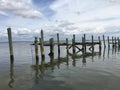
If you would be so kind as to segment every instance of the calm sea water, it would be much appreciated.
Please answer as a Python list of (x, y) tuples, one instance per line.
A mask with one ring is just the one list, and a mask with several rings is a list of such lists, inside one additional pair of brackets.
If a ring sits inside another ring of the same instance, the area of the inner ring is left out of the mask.
[[(49, 63), (50, 64), (46, 64), (46, 66), (42, 67), (34, 67), (36, 61), (35, 59), (34, 46), (30, 46), (31, 42), (14, 42), (13, 44), (14, 50), (14, 54), (15, 58), (14, 61), (14, 65), (10, 64), (9, 52), (8, 43), (0, 43), (0, 90), (120, 90), (120, 84), (119, 86), (120, 80), (120, 53), (118, 48), (108, 50), (106, 47), (105, 51), (103, 48), (101, 54), (94, 55), (96, 56), (91, 55), (85, 58), (76, 57), (76, 58), (69, 56), (66, 59), (66, 49), (65, 47), (61, 47), (61, 55), (59, 60), (58, 61), (57, 46), (55, 46), (55, 54), (54, 61), (58, 63), (54, 64), (48, 62), (51, 60), (48, 55), (49, 51), (49, 47), (45, 47), (45, 55), (46, 55), (45, 59), (45, 63)], [(39, 63), (40, 65), (41, 63), (41, 57)], [(98, 51), (97, 47), (95, 50)]]

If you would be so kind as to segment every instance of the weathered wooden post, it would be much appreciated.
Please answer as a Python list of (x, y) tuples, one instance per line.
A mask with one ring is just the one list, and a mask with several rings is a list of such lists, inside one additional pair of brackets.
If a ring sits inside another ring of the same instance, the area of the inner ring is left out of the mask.
[(118, 36), (118, 47), (120, 47), (120, 40)]
[(84, 40), (83, 38), (84, 42), (84, 48), (86, 54), (86, 34), (84, 34)]
[(72, 41), (73, 49), (73, 53), (74, 55), (76, 51), (75, 48), (75, 35), (74, 33)]
[(68, 42), (68, 38), (66, 38), (66, 43), (67, 55), (69, 53)]
[(83, 55), (85, 52), (84, 41), (84, 37), (82, 37), (82, 51)]
[(100, 36), (98, 36), (99, 46), (99, 50), (101, 53), (101, 43)]
[(107, 37), (108, 41), (108, 50), (110, 47), (109, 36)]
[(118, 44), (117, 42), (119, 48), (119, 37), (117, 37), (117, 40)]
[(66, 60), (67, 67), (69, 65), (68, 58), (69, 49), (68, 45), (69, 47), (68, 42), (68, 38), (66, 38), (66, 51), (67, 49), (66, 54), (66, 58), (67, 62)]
[(11, 28), (7, 28), (8, 37), (9, 45), (10, 58), (11, 61), (15, 61), (14, 60), (13, 48), (12, 41), (12, 37)]
[(104, 48), (106, 48), (105, 40), (105, 36), (103, 34), (103, 38)]
[(44, 59), (45, 58), (44, 49), (44, 37), (43, 30), (41, 30), (41, 38), (39, 39), (40, 43), (41, 53), (41, 58)]
[(92, 34), (92, 52), (94, 52), (94, 38)]
[(57, 65), (59, 70), (60, 66), (60, 46), (59, 37), (59, 33), (57, 33), (57, 40), (58, 52), (58, 64)]
[(115, 39), (115, 48), (117, 44), (116, 36)]
[(52, 38), (50, 38), (50, 54), (49, 52), (50, 59), (50, 63), (51, 69), (53, 72), (54, 68), (54, 39)]
[(113, 35), (112, 37), (112, 48), (114, 46)]
[(50, 51), (49, 56), (54, 56), (54, 39), (52, 38), (51, 37), (49, 41), (50, 43)]
[(57, 33), (57, 39), (58, 51), (58, 56), (60, 56), (60, 46), (59, 37), (59, 33)]
[(39, 38), (40, 45), (41, 55), (41, 59), (44, 60), (45, 60), (44, 50), (44, 46), (42, 42), (42, 40), (43, 39)]
[(35, 46), (35, 51), (36, 61), (36, 65), (37, 65), (39, 61), (38, 50), (38, 39), (39, 38), (35, 37), (35, 42), (34, 40)]

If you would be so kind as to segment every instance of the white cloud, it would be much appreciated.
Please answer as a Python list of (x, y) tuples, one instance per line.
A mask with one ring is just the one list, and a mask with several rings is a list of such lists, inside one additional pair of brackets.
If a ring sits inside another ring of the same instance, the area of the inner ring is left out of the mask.
[(8, 14), (2, 11), (0, 11), (0, 15), (7, 16), (8, 16)]
[[(73, 0), (56, 0), (55, 2), (50, 5), (50, 8), (56, 12), (54, 16), (53, 17), (52, 16), (53, 20), (57, 18), (59, 20), (63, 20), (68, 21), (64, 23), (60, 22), (59, 23), (62, 23), (60, 24), (65, 26), (62, 29), (59, 24), (57, 28), (60, 28), (61, 30), (61, 32), (63, 32), (67, 34), (72, 34), (89, 33), (100, 33), (109, 32), (104, 28), (112, 26), (116, 27), (116, 25), (120, 26), (120, 0)], [(73, 25), (67, 25), (67, 22), (71, 22), (75, 24)]]
[(20, 16), (28, 18), (41, 18), (42, 17), (42, 13), (39, 11), (35, 9), (34, 8), (30, 2), (30, 0), (28, 0), (28, 2), (25, 1), (27, 0), (0, 0), (0, 10), (5, 13), (10, 13), (17, 16)]
[[(16, 27), (12, 29), (14, 35), (12, 36), (20, 37), (17, 35), (23, 35), (28, 34), (28, 37), (40, 36), (40, 30), (42, 29), (44, 30), (45, 38), (52, 37), (56, 37), (56, 33), (60, 33), (62, 37), (69, 35), (71, 36), (73, 34), (77, 34), (77, 35), (85, 33), (88, 34), (101, 34), (105, 33), (106, 34), (107, 32), (111, 34), (118, 32), (119, 34), (120, 20), (120, 5), (119, 0), (56, 0), (50, 5), (50, 9), (51, 9), (55, 12), (52, 17), (46, 18), (48, 17), (45, 17), (41, 19), (35, 19), (36, 20), (22, 18), (20, 17), (12, 17), (5, 21), (8, 26), (14, 27)], [(0, 13), (4, 15), (5, 14), (6, 15), (9, 13), (19, 16), (31, 18), (37, 17), (38, 18), (41, 16), (39, 11), (36, 10), (32, 5), (31, 0), (0, 0), (0, 6), (4, 6), (2, 7), (0, 7)], [(5, 34), (4, 32), (1, 32), (0, 35), (3, 33)], [(21, 28), (24, 27), (26, 28)]]
[(27, 35), (31, 34), (31, 30), (27, 28), (20, 28), (17, 30), (17, 34), (20, 35)]

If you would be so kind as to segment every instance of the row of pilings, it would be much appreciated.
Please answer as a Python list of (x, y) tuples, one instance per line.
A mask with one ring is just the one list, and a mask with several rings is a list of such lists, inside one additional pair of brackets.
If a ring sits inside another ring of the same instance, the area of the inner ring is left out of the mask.
[[(73, 48), (72, 49), (72, 55), (74, 55), (78, 53), (78, 52), (82, 52), (85, 56), (87, 53), (86, 47), (89, 47), (89, 49), (92, 53), (93, 51), (94, 53), (95, 45), (99, 45), (99, 51), (101, 51), (102, 47), (103, 46), (103, 48), (106, 48), (106, 41), (108, 42), (108, 47), (109, 49), (112, 44), (112, 48), (120, 47), (120, 42), (119, 37), (112, 37), (112, 40), (111, 38), (110, 40), (108, 35), (107, 40), (106, 39), (105, 41), (105, 37), (103, 34), (103, 45), (102, 45), (101, 41), (102, 41), (100, 38), (100, 36), (98, 36), (98, 40), (96, 40), (98, 41), (94, 40), (94, 36), (92, 34), (91, 39), (91, 41), (86, 40), (86, 34), (83, 35), (82, 40), (81, 42), (76, 42), (75, 34), (73, 34), (72, 44), (71, 42), (70, 44), (68, 38), (66, 38), (66, 42), (65, 43), (61, 42), (60, 43), (59, 33), (57, 33), (57, 43), (54, 42), (54, 38), (50, 38), (49, 41), (49, 43), (45, 43), (44, 39), (44, 35), (43, 30), (41, 30), (40, 35), (41, 37), (40, 38), (36, 37), (35, 38), (34, 42), (35, 43), (31, 44), (35, 46), (35, 50), (36, 62), (37, 63), (39, 59), (38, 49), (38, 45), (40, 45), (41, 59), (44, 60), (45, 58), (45, 53), (44, 46), (49, 46), (50, 48), (49, 56), (52, 57), (54, 57), (54, 45), (57, 45), (58, 47), (58, 56), (60, 56), (60, 46), (66, 46), (66, 50), (68, 54), (69, 53), (69, 49)], [(8, 36), (9, 45), (10, 57), (13, 62), (14, 60), (14, 55), (13, 51), (12, 38), (11, 28), (7, 28)], [(78, 47), (79, 44), (80, 46), (81, 44), (82, 48)], [(76, 49), (78, 49), (77, 53), (76, 50)]]

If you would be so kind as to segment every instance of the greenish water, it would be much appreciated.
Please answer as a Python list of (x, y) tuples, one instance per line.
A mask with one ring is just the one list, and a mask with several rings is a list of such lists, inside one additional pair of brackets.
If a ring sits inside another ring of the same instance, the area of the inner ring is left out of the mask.
[[(57, 46), (55, 46), (55, 54), (54, 59), (49, 57), (48, 55), (49, 51), (49, 47), (45, 47), (45, 52), (46, 58), (45, 56), (45, 61), (41, 61), (41, 57), (38, 64), (40, 65), (35, 66), (36, 60), (35, 61), (34, 47), (29, 44), (32, 42), (17, 42), (12, 44), (14, 44), (14, 56), (15, 54), (14, 65), (10, 63), (9, 52), (8, 43), (0, 43), (0, 90), (120, 90), (120, 84), (119, 86), (120, 80), (120, 53), (118, 48), (109, 50), (106, 48), (107, 49), (102, 49), (101, 53), (97, 53), (96, 55), (90, 55), (87, 57), (81, 58), (83, 57), (75, 57), (69, 56), (67, 57), (66, 53), (66, 49), (65, 47), (61, 47), (61, 53), (60, 57), (58, 57), (57, 50)], [(96, 52), (98, 52), (97, 46), (96, 48)], [(43, 64), (40, 63), (45, 63), (45, 65)]]

